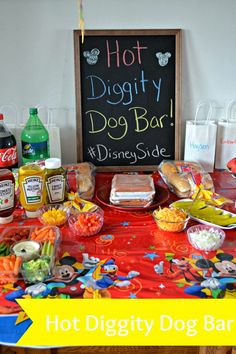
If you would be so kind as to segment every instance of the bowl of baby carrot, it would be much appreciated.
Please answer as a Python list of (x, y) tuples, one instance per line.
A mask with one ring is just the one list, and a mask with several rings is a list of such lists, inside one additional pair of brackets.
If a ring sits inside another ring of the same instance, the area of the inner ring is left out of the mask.
[(60, 243), (60, 231), (58, 227), (50, 226), (33, 227), (31, 226), (18, 226), (16, 227), (6, 227), (0, 235), (0, 284), (13, 283), (19, 280), (23, 280), (28, 284), (40, 282), (45, 280), (51, 277), (53, 268), (58, 255)]
[(72, 233), (75, 237), (79, 236), (86, 237), (96, 235), (101, 229), (103, 225), (104, 219), (104, 214), (103, 210), (99, 207), (97, 207), (96, 210), (84, 212), (78, 212), (73, 215), (70, 216), (68, 220), (69, 226)]
[(18, 277), (20, 270), (22, 262), (22, 257), (17, 256), (13, 254), (9, 254), (8, 256), (1, 256), (0, 259), (0, 284), (13, 283), (15, 283), (18, 279)]

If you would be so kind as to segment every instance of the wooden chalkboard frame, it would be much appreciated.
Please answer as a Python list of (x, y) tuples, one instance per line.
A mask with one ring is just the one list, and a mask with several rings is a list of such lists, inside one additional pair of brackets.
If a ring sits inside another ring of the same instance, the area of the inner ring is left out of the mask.
[[(140, 30), (85, 30), (85, 42), (87, 36), (158, 36), (174, 36), (175, 40), (175, 159), (179, 161), (181, 153), (181, 122), (180, 118), (181, 104), (181, 29), (146, 29)], [(82, 102), (81, 85), (80, 46), (82, 38), (81, 31), (79, 30), (74, 30), (74, 53), (75, 75), (76, 112), (76, 125), (77, 147), (77, 162), (83, 162), (83, 133), (82, 110)], [(149, 171), (156, 170), (157, 166), (155, 165), (143, 165), (141, 166), (134, 165), (130, 166), (97, 166), (97, 170), (100, 171)]]

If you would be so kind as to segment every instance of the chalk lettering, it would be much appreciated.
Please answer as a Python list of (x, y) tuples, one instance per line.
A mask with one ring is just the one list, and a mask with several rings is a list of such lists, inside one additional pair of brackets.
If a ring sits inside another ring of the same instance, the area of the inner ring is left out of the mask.
[[(86, 100), (98, 100), (104, 98), (106, 102), (112, 105), (117, 105), (121, 103), (124, 105), (132, 104), (133, 100), (135, 96), (145, 94), (149, 80), (145, 78), (144, 70), (141, 70), (140, 77), (139, 79), (135, 78), (131, 81), (126, 81), (122, 83), (117, 82), (115, 83), (111, 83), (110, 80), (104, 81), (101, 77), (94, 75), (90, 75), (86, 77), (88, 84), (89, 94)], [(161, 84), (161, 79), (159, 79), (158, 84), (152, 79), (154, 87), (157, 92), (157, 100), (160, 96)]]
[[(123, 116), (115, 117), (107, 117), (102, 113), (98, 111), (94, 110), (85, 111), (85, 115), (88, 116), (90, 124), (88, 132), (91, 134), (95, 134), (103, 132), (104, 130), (107, 131), (107, 135), (113, 140), (120, 140), (124, 138), (128, 133), (129, 125), (128, 121), (134, 120), (135, 126), (134, 131), (139, 134), (144, 132), (148, 129), (163, 129), (164, 125), (163, 121), (167, 119), (169, 115), (165, 114), (160, 117), (153, 116), (148, 118), (147, 114), (147, 110), (143, 107), (131, 107), (128, 111), (134, 114), (127, 118)], [(118, 135), (116, 135), (116, 131), (118, 131)], [(112, 132), (109, 131), (112, 130)]]
[(147, 115), (147, 111), (145, 108), (141, 107), (132, 107), (128, 110), (134, 112), (135, 121), (136, 125), (135, 131), (139, 133), (146, 131), (149, 127), (154, 128), (163, 128), (163, 121), (166, 117), (167, 119), (169, 115), (165, 114), (160, 117), (159, 118), (155, 116), (151, 117), (150, 122), (146, 115)]
[[(113, 160), (128, 160), (130, 165), (135, 164), (140, 160), (146, 159), (148, 157), (160, 158), (159, 157), (167, 158), (171, 156), (167, 151), (167, 148), (161, 147), (157, 144), (153, 147), (146, 146), (143, 142), (138, 142), (135, 147), (133, 151), (129, 150), (122, 150), (118, 151), (111, 148), (109, 148), (102, 144), (97, 144), (88, 148), (88, 153), (90, 157), (98, 162), (103, 162), (108, 159)], [(92, 150), (92, 155), (91, 153)]]
[[(115, 129), (119, 127), (123, 128), (123, 132), (118, 136), (111, 135), (109, 131), (107, 134), (111, 139), (115, 140), (119, 140), (125, 137), (127, 133), (128, 129), (128, 123), (124, 116), (121, 116), (117, 118), (111, 117), (107, 119), (105, 115), (98, 111), (94, 110), (90, 110), (84, 113), (89, 116), (91, 126), (89, 130), (89, 134), (94, 134), (102, 132), (105, 128)], [(95, 128), (95, 124), (96, 122), (96, 126)]]
[(158, 84), (154, 79), (153, 81), (152, 79), (153, 85), (155, 88), (157, 92), (156, 95), (156, 102), (159, 102), (160, 98), (161, 86), (161, 77), (158, 81)]
[[(132, 49), (125, 49), (121, 55), (119, 41), (115, 39), (115, 48), (112, 52), (111, 50), (109, 40), (106, 40), (107, 58), (107, 65), (109, 69), (111, 66), (111, 56), (115, 54), (115, 59), (116, 67), (120, 68), (120, 60), (122, 57), (122, 61), (125, 66), (130, 66), (134, 64), (137, 58), (137, 63), (140, 64), (142, 63), (141, 54), (141, 50), (147, 49), (149, 48), (145, 46), (141, 46), (139, 41), (137, 39), (136, 44), (136, 46), (133, 46)], [(133, 48), (136, 51), (132, 51)]]

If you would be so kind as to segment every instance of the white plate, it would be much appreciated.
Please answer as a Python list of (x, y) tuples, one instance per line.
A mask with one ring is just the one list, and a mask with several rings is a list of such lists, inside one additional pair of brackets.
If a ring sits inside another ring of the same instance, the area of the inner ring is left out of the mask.
[[(206, 221), (202, 219), (197, 218), (191, 215), (190, 216), (191, 219), (199, 222), (203, 224), (211, 226), (218, 227), (222, 229), (231, 229), (236, 228), (236, 222), (235, 224), (231, 224), (227, 226), (223, 226)], [(211, 205), (215, 210), (221, 210), (222, 212), (222, 214), (229, 214), (233, 217), (236, 217), (236, 214), (230, 212), (223, 209), (218, 208)], [(181, 199), (177, 201), (192, 201), (192, 199)], [(174, 203), (173, 203), (169, 206), (173, 206)]]

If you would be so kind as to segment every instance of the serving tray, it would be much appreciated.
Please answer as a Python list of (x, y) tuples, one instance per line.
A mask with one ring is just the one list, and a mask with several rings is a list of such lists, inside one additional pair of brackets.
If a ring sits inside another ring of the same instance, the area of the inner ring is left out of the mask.
[[(210, 222), (193, 216), (191, 214), (189, 215), (191, 219), (206, 225), (222, 228), (220, 229), (231, 229), (236, 228), (236, 223), (228, 225), (229, 226), (223, 226), (213, 223)], [(211, 207), (215, 209), (215, 210), (219, 210), (221, 211), (223, 215), (228, 214), (230, 214), (232, 218), (233, 217), (236, 217), (236, 214), (223, 209), (219, 208), (216, 207), (211, 205)], [(192, 199), (181, 199), (180, 201), (182, 202), (186, 201), (192, 201)], [(174, 203), (172, 203), (171, 206), (174, 206)]]

